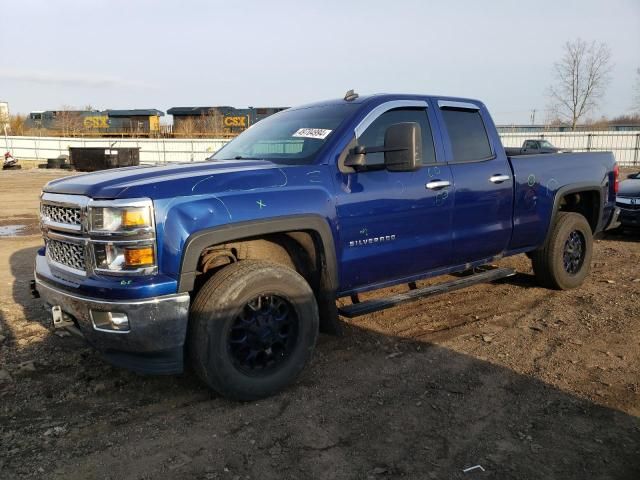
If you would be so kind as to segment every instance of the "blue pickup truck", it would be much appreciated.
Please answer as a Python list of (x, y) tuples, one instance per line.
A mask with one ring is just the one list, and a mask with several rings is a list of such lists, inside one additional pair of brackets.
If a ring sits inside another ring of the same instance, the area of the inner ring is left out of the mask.
[[(420, 298), (512, 275), (512, 269), (490, 267), (498, 258), (525, 253), (531, 258), (536, 277), (546, 288), (567, 289), (581, 285), (589, 271), (594, 234), (617, 225), (616, 193), (619, 172), (612, 153), (577, 153), (507, 156), (486, 107), (478, 100), (416, 95), (377, 95), (362, 97), (350, 92), (343, 98), (291, 108), (260, 121), (203, 162), (127, 168), (74, 176), (47, 183), (41, 197), (41, 221), (45, 245), (36, 254), (33, 290), (51, 309), (54, 326), (80, 332), (110, 363), (144, 373), (173, 374), (184, 371), (185, 358), (207, 386), (232, 399), (249, 400), (275, 394), (293, 381), (309, 360), (319, 332), (339, 333), (339, 316), (353, 317)], [(361, 302), (358, 293), (406, 283), (407, 292)], [(419, 289), (416, 280), (453, 273), (455, 279)]]

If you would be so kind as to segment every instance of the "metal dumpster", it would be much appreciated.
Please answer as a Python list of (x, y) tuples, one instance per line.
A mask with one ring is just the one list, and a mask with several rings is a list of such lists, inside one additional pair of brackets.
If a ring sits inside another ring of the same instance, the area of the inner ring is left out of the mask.
[(108, 148), (102, 147), (69, 147), (70, 156), (69, 160), (75, 170), (87, 172), (131, 166), (139, 166), (140, 148), (120, 148), (112, 147)]

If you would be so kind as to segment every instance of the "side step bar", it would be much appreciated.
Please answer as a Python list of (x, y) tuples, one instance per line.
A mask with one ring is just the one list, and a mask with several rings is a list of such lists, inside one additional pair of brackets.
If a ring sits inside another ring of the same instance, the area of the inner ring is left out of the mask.
[(411, 290), (407, 292), (394, 295), (384, 298), (370, 300), (352, 304), (343, 307), (338, 310), (339, 314), (344, 317), (351, 318), (390, 308), (400, 304), (416, 300), (427, 297), (462, 289), (476, 284), (489, 282), (514, 275), (516, 271), (509, 268), (495, 268), (439, 284)]

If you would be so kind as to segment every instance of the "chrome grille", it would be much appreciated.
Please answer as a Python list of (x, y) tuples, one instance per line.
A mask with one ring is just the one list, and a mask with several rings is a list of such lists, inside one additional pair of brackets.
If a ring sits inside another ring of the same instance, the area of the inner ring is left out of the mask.
[(74, 225), (81, 226), (81, 209), (79, 208), (70, 207), (47, 204), (42, 204), (41, 209), (42, 219), (51, 221), (62, 224)]
[(640, 197), (626, 197), (618, 196), (616, 199), (617, 206), (624, 210), (640, 210)]
[(54, 262), (79, 271), (85, 272), (85, 258), (84, 245), (65, 242), (49, 239), (46, 244), (46, 251), (49, 258)]

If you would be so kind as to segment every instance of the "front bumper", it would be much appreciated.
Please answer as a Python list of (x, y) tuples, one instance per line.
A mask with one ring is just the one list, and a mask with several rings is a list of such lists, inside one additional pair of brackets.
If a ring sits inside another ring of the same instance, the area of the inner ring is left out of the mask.
[(627, 227), (640, 228), (640, 208), (636, 208), (632, 209), (627, 205), (619, 205), (621, 212), (619, 219), (622, 226)]
[[(190, 298), (189, 294), (176, 294), (136, 300), (111, 301), (72, 294), (36, 278), (35, 288), (42, 299), (51, 306), (59, 306), (63, 313), (70, 316), (89, 344), (98, 350), (111, 363), (140, 373), (163, 374), (182, 373), (184, 364), (183, 353), (188, 321)], [(92, 321), (91, 312), (114, 312), (127, 314), (131, 328), (127, 331), (108, 331), (96, 329)]]

